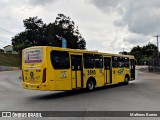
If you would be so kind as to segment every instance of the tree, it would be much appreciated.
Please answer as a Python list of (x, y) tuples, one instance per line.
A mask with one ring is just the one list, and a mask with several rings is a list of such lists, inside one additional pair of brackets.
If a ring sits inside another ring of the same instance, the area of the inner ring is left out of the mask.
[(137, 45), (136, 47), (133, 47), (129, 54), (134, 55), (136, 59), (138, 64), (144, 64), (144, 62), (147, 62), (147, 64), (150, 58), (151, 60), (151, 58), (156, 56), (157, 50), (157, 46), (153, 45), (155, 44), (148, 43), (150, 44), (141, 47)]
[(143, 54), (147, 56), (148, 57), (156, 57), (157, 53), (157, 46), (153, 44), (149, 43), (148, 45), (142, 47)]
[(22, 32), (18, 34), (12, 38), (12, 43), (14, 51), (16, 51), (20, 53), (21, 53), (22, 50), (27, 47), (30, 47), (31, 45), (28, 39), (27, 38), (27, 32)]
[(58, 17), (56, 19), (54, 24), (52, 24), (56, 26), (56, 34), (57, 34), (64, 37), (65, 38), (66, 38), (68, 46), (67, 46), (68, 48), (77, 49), (85, 49), (86, 45), (86, 43), (84, 39), (81, 35), (78, 29), (78, 28), (79, 27), (75, 28), (75, 24), (74, 21), (72, 21), (70, 17), (66, 17), (66, 16), (62, 14), (58, 14)]
[(44, 29), (46, 25), (46, 24), (43, 23), (42, 19), (38, 19), (38, 17), (29, 17), (29, 19), (27, 19), (23, 20), (26, 33), (27, 33), (27, 42), (28, 40), (31, 45), (32, 46), (36, 46), (41, 45), (39, 46), (43, 45), (47, 45), (47, 43), (45, 39), (44, 38), (44, 34), (43, 36), (45, 29)]
[(21, 53), (21, 51), (25, 48), (33, 46), (44, 45), (46, 45), (46, 41), (44, 39), (43, 35), (44, 29), (43, 29), (45, 25), (41, 19), (38, 19), (38, 17), (29, 17), (29, 19), (23, 20), (24, 25), (25, 29), (26, 30), (16, 35), (12, 38), (12, 43), (14, 51), (16, 51), (20, 53)]
[(128, 52), (124, 51), (123, 52), (119, 52), (119, 54), (128, 55)]
[(67, 41), (67, 46), (68, 48), (77, 49), (85, 49), (86, 45), (85, 39), (83, 38), (78, 29), (78, 28), (79, 27), (75, 28), (75, 23), (68, 17), (62, 14), (58, 14), (57, 18), (56, 18), (55, 22), (51, 23), (47, 24), (49, 25), (43, 23), (42, 19), (40, 19), (37, 17), (30, 17), (27, 19), (23, 20), (25, 31), (22, 32), (16, 35), (12, 38), (12, 43), (14, 51), (21, 53), (22, 49), (33, 46), (52, 46), (61, 47), (61, 42), (63, 41), (57, 40), (59, 39), (55, 36), (58, 35), (64, 37)]

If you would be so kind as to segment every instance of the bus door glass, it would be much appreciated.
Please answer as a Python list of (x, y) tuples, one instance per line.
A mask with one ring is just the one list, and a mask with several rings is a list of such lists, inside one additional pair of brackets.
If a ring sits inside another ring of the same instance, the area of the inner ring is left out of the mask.
[(133, 79), (134, 81), (135, 77), (135, 60), (134, 59), (130, 59), (130, 67), (131, 79)]
[(112, 83), (112, 78), (111, 65), (111, 58), (107, 57), (104, 57), (104, 71), (105, 83), (108, 84)]
[(71, 74), (72, 78), (71, 76), (72, 80), (72, 88), (78, 88), (82, 87), (83, 83), (83, 74), (82, 69), (83, 71), (82, 64), (82, 55), (71, 55), (71, 70), (72, 70)]

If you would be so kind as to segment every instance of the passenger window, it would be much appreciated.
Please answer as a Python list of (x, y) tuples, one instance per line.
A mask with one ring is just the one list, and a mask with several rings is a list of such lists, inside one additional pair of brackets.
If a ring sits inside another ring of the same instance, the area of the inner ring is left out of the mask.
[(111, 66), (110, 61), (111, 63), (111, 59), (110, 58), (106, 58), (105, 56), (104, 60), (104, 64), (105, 70), (110, 70)]
[(112, 67), (117, 68), (118, 68), (119, 64), (119, 62), (118, 57), (114, 56), (112, 58)]
[(96, 68), (103, 68), (103, 60), (102, 57), (103, 59), (102, 55), (94, 55), (95, 67)]
[(124, 66), (124, 57), (119, 57), (119, 66), (117, 67), (123, 68)]
[(84, 67), (87, 68), (94, 68), (94, 58), (93, 54), (83, 54), (84, 62)]
[(126, 68), (129, 68), (129, 58), (124, 58), (124, 64)]
[(69, 69), (70, 67), (69, 57), (69, 53), (67, 52), (59, 51), (55, 51), (53, 50), (50, 54), (51, 61), (53, 68), (58, 69)]

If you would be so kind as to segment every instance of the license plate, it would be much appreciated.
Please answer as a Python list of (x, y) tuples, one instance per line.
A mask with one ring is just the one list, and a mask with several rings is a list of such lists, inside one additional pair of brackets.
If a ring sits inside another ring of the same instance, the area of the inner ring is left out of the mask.
[(30, 88), (36, 88), (36, 85), (30, 85)]
[(33, 76), (32, 78), (31, 76), (30, 80), (34, 80)]

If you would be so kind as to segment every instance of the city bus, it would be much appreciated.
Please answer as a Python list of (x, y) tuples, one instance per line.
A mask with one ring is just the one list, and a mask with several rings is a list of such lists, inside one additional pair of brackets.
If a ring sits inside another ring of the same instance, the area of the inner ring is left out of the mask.
[(22, 84), (24, 89), (42, 90), (57, 91), (72, 90), (84, 88), (88, 89), (88, 91), (92, 91), (98, 86), (104, 86), (121, 83), (127, 85), (130, 81), (135, 80), (135, 60), (134, 56), (117, 54), (106, 53), (95, 51), (84, 50), (64, 48), (55, 47), (47, 46), (38, 46), (32, 47), (27, 48), (22, 51), (22, 74), (23, 82)]

